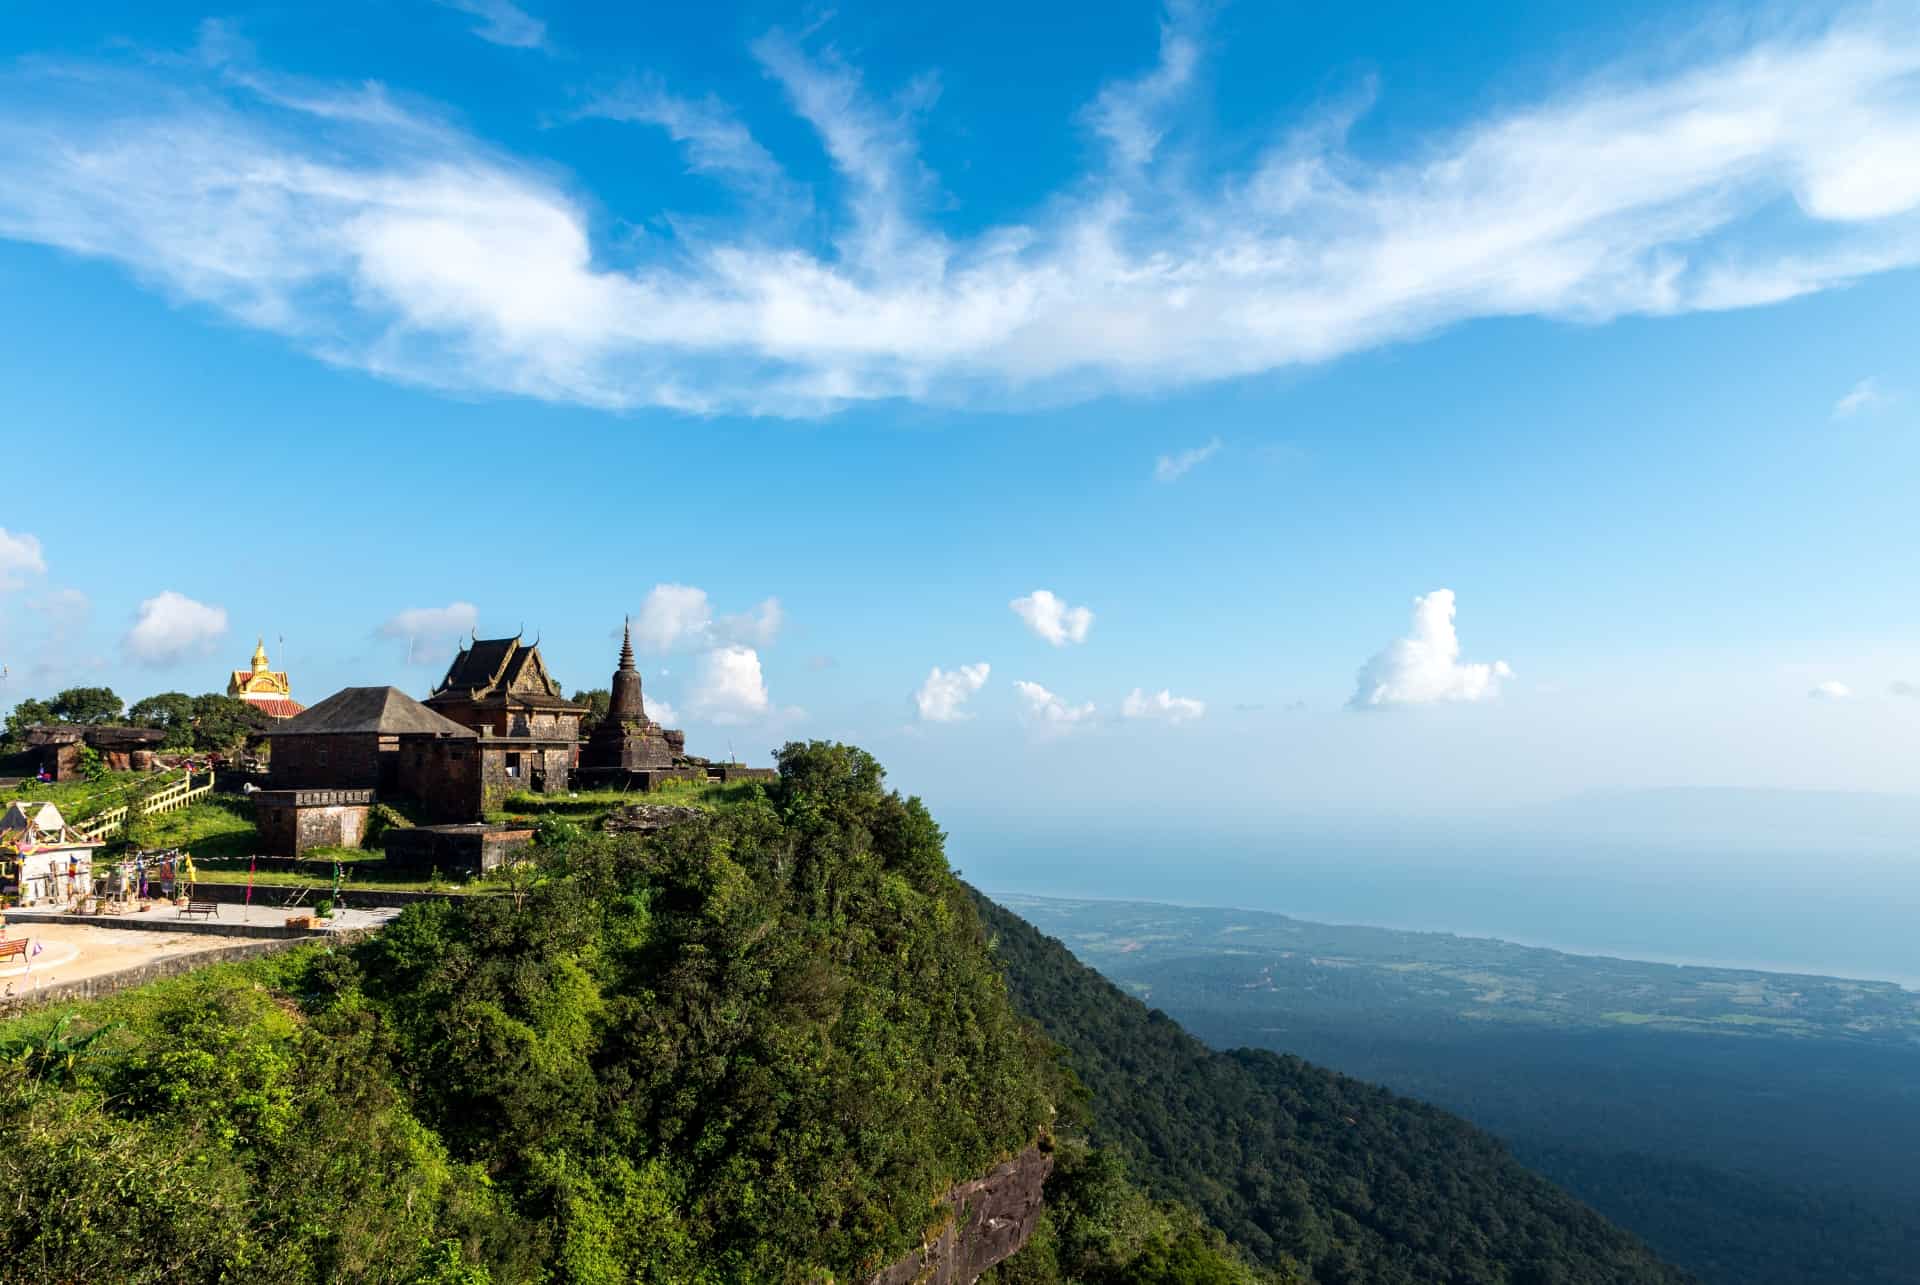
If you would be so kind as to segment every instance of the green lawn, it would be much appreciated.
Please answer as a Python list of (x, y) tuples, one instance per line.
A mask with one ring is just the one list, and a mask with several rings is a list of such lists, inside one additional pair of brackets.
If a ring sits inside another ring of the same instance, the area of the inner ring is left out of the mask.
[(601, 819), (619, 808), (634, 804), (689, 806), (710, 812), (748, 801), (763, 783), (743, 782), (729, 784), (671, 781), (651, 792), (606, 790), (544, 795), (520, 792), (506, 797), (499, 809), (486, 815), (489, 822), (534, 822), (545, 816), (556, 816), (588, 828), (596, 828)]
[(258, 834), (251, 821), (231, 802), (209, 802), (204, 800), (174, 812), (133, 820), (121, 837), (130, 844), (150, 849), (177, 847), (188, 849), (198, 861), (246, 858), (259, 850)]
[(71, 825), (82, 822), (103, 811), (128, 803), (144, 794), (180, 780), (183, 774), (178, 771), (161, 772), (126, 772), (108, 773), (97, 781), (77, 781), (43, 784), (30, 780), (0, 790), (0, 810), (14, 801), (52, 802)]
[[(366, 867), (377, 863), (363, 863), (359, 866), (343, 867), (342, 892), (365, 891), (396, 891), (464, 893), (491, 890), (485, 880), (458, 881), (448, 878), (427, 878), (397, 875), (390, 877)], [(331, 869), (295, 873), (259, 872), (252, 876), (255, 887), (290, 888), (306, 886), (329, 891), (332, 886)], [(246, 869), (199, 867), (198, 882), (203, 884), (246, 885), (249, 877)]]

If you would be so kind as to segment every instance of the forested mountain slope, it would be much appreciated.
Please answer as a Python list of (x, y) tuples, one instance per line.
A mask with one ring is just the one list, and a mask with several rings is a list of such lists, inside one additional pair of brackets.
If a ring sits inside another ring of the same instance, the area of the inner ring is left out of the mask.
[(1135, 1178), (1153, 1192), (1186, 1199), (1237, 1243), (1268, 1263), (1298, 1260), (1324, 1285), (1502, 1285), (1585, 1285), (1589, 1282), (1680, 1282), (1689, 1278), (1656, 1260), (1641, 1244), (1514, 1160), (1493, 1138), (1452, 1115), (1286, 1056), (1260, 1051), (1216, 1052), (1079, 963), (1063, 945), (983, 897), (978, 900), (1017, 1006), (1058, 1043), (1088, 1092), (1093, 1138), (1126, 1154)]
[(0, 1281), (246, 1282), (381, 1281), (421, 1285), (527, 1282), (804, 1283), (867, 1281), (951, 1221), (944, 1193), (1036, 1143), (1057, 1148), (1062, 1202), (1020, 1279), (1039, 1285), (1251, 1284), (1256, 1278), (1193, 1213), (1142, 1198), (1118, 1164), (1061, 1133), (1065, 1080), (1048, 1045), (1012, 1008), (971, 898), (945, 865), (940, 832), (922, 805), (885, 789), (878, 763), (850, 746), (789, 745), (776, 788), (655, 836), (561, 836), (511, 894), (414, 905), (371, 940), (226, 965), (0, 1026)]

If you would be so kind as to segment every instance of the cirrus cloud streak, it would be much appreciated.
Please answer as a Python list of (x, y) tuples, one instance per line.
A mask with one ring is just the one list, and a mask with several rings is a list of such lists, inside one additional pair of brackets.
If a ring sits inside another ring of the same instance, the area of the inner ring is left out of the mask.
[[(1341, 117), (1277, 127), (1251, 163), (1225, 167), (1186, 137), (1206, 42), (1178, 8), (1163, 27), (1160, 63), (1091, 90), (1082, 122), (1108, 147), (1035, 209), (965, 235), (946, 230), (912, 131), (932, 88), (884, 99), (844, 62), (775, 32), (750, 50), (827, 153), (833, 176), (804, 195), (821, 220), (759, 220), (745, 197), (732, 218), (679, 220), (657, 208), (616, 211), (629, 224), (663, 229), (631, 246), (595, 234), (596, 200), (547, 167), (511, 155), (380, 87), (313, 85), (257, 70), (214, 41), (200, 60), (153, 58), (125, 64), (24, 62), (0, 74), (0, 235), (116, 262), (168, 294), (286, 337), (320, 358), (411, 383), (596, 406), (811, 415), (882, 397), (946, 403), (1052, 401), (1214, 380), (1329, 359), (1477, 318), (1531, 316), (1589, 321), (1766, 304), (1920, 262), (1920, 23), (1885, 10), (1728, 49), (1676, 71), (1619, 66), (1379, 158), (1349, 146)], [(680, 140), (696, 166), (784, 189), (790, 167), (718, 102), (692, 110), (662, 89), (627, 114)]]

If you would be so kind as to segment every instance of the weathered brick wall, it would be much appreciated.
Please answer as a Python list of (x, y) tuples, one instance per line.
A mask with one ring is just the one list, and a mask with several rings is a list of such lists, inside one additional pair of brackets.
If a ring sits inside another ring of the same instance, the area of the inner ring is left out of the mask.
[(399, 790), (417, 800), (431, 821), (455, 823), (478, 820), (484, 808), (482, 785), (483, 757), (472, 740), (421, 740), (408, 739), (399, 754)]
[(319, 846), (359, 847), (365, 835), (370, 807), (363, 803), (298, 806), (282, 800), (257, 797), (255, 801), (255, 822), (263, 852), (293, 857)]
[(436, 869), (442, 874), (475, 874), (493, 870), (521, 857), (532, 846), (532, 829), (485, 829), (477, 826), (457, 828), (424, 827), (389, 830), (382, 839), (388, 865), (422, 873)]
[(269, 778), (270, 788), (377, 788), (381, 784), (380, 739), (377, 735), (297, 735), (279, 734), (271, 737), (271, 765)]

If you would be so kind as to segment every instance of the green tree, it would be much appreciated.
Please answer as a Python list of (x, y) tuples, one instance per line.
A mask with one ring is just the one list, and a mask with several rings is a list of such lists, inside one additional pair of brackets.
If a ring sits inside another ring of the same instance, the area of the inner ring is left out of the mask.
[(270, 717), (251, 703), (236, 697), (210, 693), (192, 698), (192, 745), (197, 750), (231, 752), (238, 750), (249, 735), (265, 730), (271, 723)]
[(118, 723), (123, 715), (123, 701), (108, 687), (75, 687), (63, 690), (55, 696), (50, 704), (51, 711), (57, 720), (80, 725), (103, 725)]
[(576, 690), (571, 697), (573, 703), (586, 706), (590, 712), (582, 718), (581, 733), (586, 734), (606, 718), (610, 705), (610, 690), (603, 688)]
[(166, 748), (184, 748), (193, 745), (194, 699), (182, 692), (166, 692), (145, 698), (132, 705), (127, 712), (128, 721), (136, 725), (164, 730), (168, 733), (165, 744)]
[(53, 710), (47, 702), (31, 699), (25, 699), (15, 704), (5, 719), (5, 740), (8, 746), (16, 749), (23, 745), (27, 730), (33, 726), (55, 721)]

